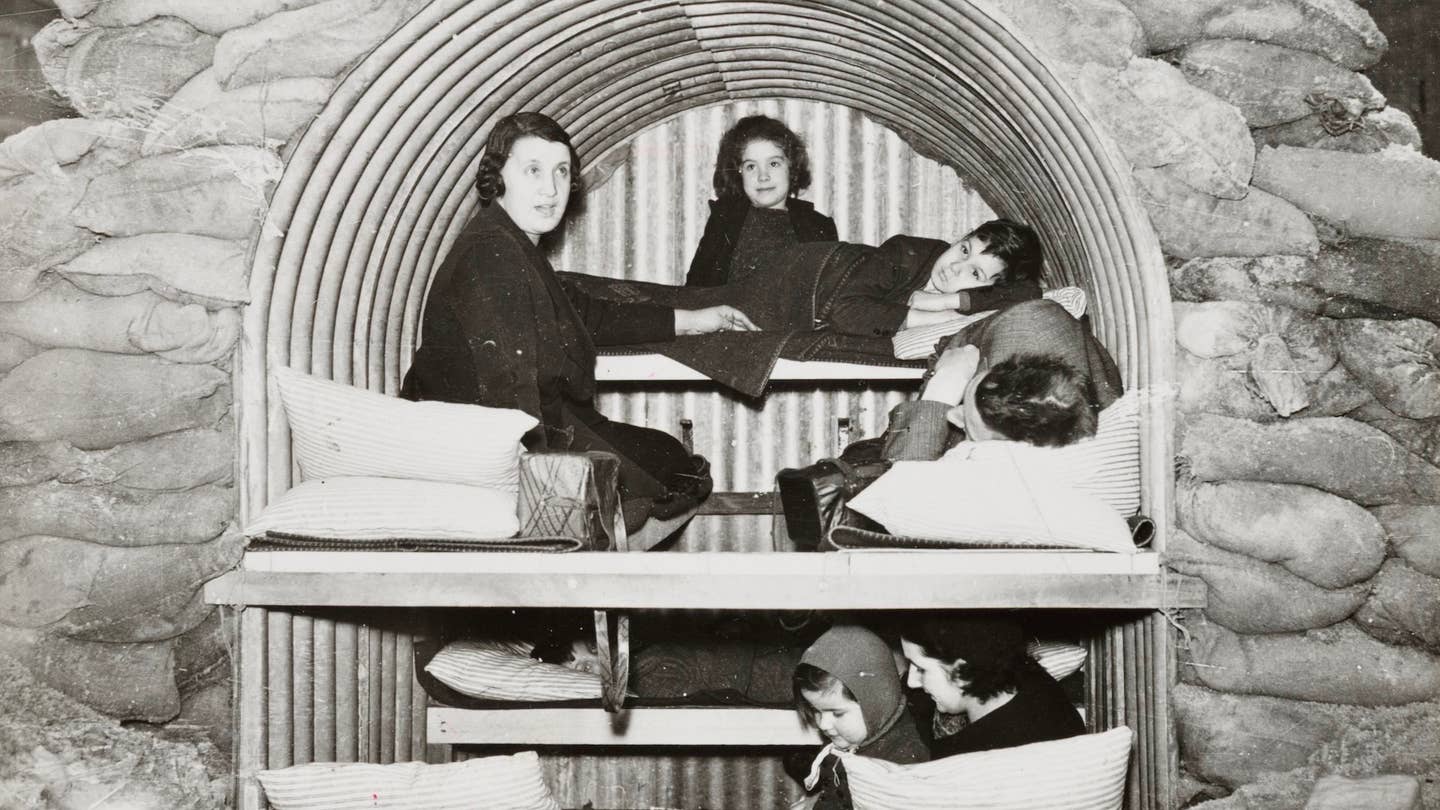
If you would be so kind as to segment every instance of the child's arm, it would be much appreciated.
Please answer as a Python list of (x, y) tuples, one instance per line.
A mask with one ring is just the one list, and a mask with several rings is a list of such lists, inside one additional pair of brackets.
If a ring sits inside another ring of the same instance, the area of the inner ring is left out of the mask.
[(1028, 280), (1018, 280), (1009, 283), (977, 288), (961, 291), (955, 294), (959, 299), (957, 309), (964, 314), (1000, 309), (1024, 301), (1042, 298), (1042, 290), (1037, 282)]
[(908, 310), (903, 326), (906, 329), (927, 326), (953, 320), (961, 316), (955, 309), (935, 310), (926, 310), (913, 307)]
[(918, 310), (928, 312), (935, 312), (948, 311), (952, 313), (960, 308), (960, 293), (935, 293), (922, 290), (917, 290), (911, 294), (908, 303), (911, 310)]
[(726, 283), (729, 273), (729, 264), (734, 248), (726, 216), (714, 205), (686, 276), (685, 286), (716, 286)]

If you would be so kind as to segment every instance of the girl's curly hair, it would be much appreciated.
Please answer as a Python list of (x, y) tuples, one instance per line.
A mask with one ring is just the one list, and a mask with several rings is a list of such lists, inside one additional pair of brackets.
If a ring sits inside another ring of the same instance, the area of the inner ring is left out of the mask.
[(531, 136), (547, 141), (565, 145), (569, 151), (571, 164), (570, 194), (572, 211), (583, 189), (579, 171), (579, 159), (567, 132), (550, 117), (538, 112), (520, 112), (505, 117), (495, 124), (489, 134), (476, 173), (475, 184), (481, 206), (486, 207), (506, 192), (501, 172), (515, 142), (522, 137)]
[(740, 198), (745, 196), (740, 169), (744, 149), (751, 141), (762, 140), (778, 145), (789, 163), (789, 192), (792, 197), (810, 185), (811, 179), (807, 149), (803, 140), (779, 120), (763, 115), (752, 115), (741, 119), (725, 132), (721, 139), (713, 179), (715, 193), (720, 200)]

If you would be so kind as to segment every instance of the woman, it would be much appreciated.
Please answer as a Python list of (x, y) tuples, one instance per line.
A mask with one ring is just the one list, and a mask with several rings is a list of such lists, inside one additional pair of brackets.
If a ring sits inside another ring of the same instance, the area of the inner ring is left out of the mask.
[(900, 643), (909, 666), (907, 686), (921, 690), (934, 702), (932, 760), (952, 755), (1065, 738), (1085, 733), (1083, 721), (1060, 685), (1028, 655), (1025, 635), (1019, 623), (1007, 617), (936, 615), (906, 626)]
[(629, 528), (636, 528), (648, 517), (669, 518), (687, 511), (710, 493), (708, 462), (688, 453), (676, 438), (655, 430), (610, 421), (594, 409), (596, 346), (670, 340), (676, 335), (756, 328), (743, 313), (727, 305), (691, 310), (597, 300), (562, 284), (538, 243), (561, 224), (571, 195), (580, 190), (577, 156), (564, 129), (546, 115), (524, 111), (502, 119), (491, 129), (475, 180), (481, 206), (433, 278), (422, 324), (420, 345), (400, 393), (409, 399), (449, 401), (523, 410), (541, 421), (525, 440), (528, 450), (606, 450), (620, 457), (620, 489)]

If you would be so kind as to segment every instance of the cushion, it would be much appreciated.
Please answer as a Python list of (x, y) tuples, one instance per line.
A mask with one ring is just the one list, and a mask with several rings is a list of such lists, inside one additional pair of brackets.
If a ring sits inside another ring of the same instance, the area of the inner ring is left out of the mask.
[(957, 755), (924, 763), (904, 765), (841, 752), (855, 810), (930, 810), (1118, 810), (1122, 804), (1132, 733), (1126, 726), (1107, 731), (1016, 747)]
[(851, 501), (850, 508), (884, 525), (890, 534), (941, 540), (959, 546), (1031, 548), (1072, 548), (1127, 553), (1135, 551), (1126, 522), (1115, 509), (1094, 495), (1081, 491), (1055, 475), (1048, 465), (1050, 449), (1010, 442), (967, 442), (976, 452), (971, 456), (949, 454), (938, 461), (900, 461)]
[(433, 657), (425, 669), (438, 680), (461, 694), (482, 699), (526, 701), (597, 699), (601, 697), (603, 683), (600, 675), (575, 670), (530, 658), (528, 648), (521, 649), (506, 641), (467, 640), (450, 642)]
[(274, 372), (290, 427), (294, 452), (303, 480), (341, 476), (377, 476), (431, 480), (515, 490), (518, 485), (518, 461), (521, 436), (539, 423), (535, 418), (519, 410), (430, 401), (413, 402), (349, 386), (278, 366)]
[(360, 476), (304, 481), (271, 503), (245, 529), (246, 536), (255, 537), (266, 534), (282, 534), (313, 538), (344, 540), (386, 540), (395, 538), (469, 541), (511, 538), (518, 532), (517, 495), (511, 491), (452, 483)]
[(1130, 391), (1099, 413), (1096, 436), (1061, 448), (1045, 449), (1052, 457), (1055, 472), (1078, 489), (1093, 495), (1112, 506), (1123, 516), (1135, 515), (1139, 510), (1141, 501), (1140, 452), (1140, 392)]
[[(939, 323), (902, 329), (891, 338), (894, 356), (898, 359), (923, 359), (929, 357), (942, 339), (958, 332), (963, 328), (993, 314), (999, 310), (990, 310), (971, 314), (967, 314)], [(1043, 297), (1061, 304), (1077, 320), (1086, 313), (1087, 299), (1085, 291), (1078, 287), (1062, 287), (1043, 292)]]
[(272, 810), (475, 810), (486, 807), (495, 810), (560, 810), (544, 780), (537, 754), (531, 750), (510, 755), (485, 757), (447, 764), (409, 762), (384, 765), (361, 763), (314, 763), (273, 770), (261, 770), (256, 773)]
[(1062, 680), (1080, 669), (1084, 664), (1088, 655), (1086, 647), (1072, 642), (1049, 640), (1035, 640), (1027, 644), (1027, 653), (1056, 681)]

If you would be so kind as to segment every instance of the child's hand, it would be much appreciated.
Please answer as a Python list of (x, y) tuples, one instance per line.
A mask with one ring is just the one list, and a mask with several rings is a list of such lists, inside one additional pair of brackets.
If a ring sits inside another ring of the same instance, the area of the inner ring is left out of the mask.
[(959, 296), (954, 293), (934, 293), (921, 290), (917, 290), (910, 295), (908, 306), (913, 310), (932, 312), (955, 310), (959, 307)]

